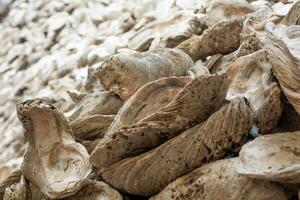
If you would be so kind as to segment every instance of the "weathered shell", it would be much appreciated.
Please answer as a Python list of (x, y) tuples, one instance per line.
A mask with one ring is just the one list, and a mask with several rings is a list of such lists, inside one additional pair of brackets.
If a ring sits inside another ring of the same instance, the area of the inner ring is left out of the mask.
[(95, 74), (100, 81), (102, 86), (107, 90), (113, 91), (117, 94), (123, 99), (127, 99), (137, 91), (141, 87), (147, 83), (164, 77), (175, 76), (184, 76), (187, 69), (193, 66), (193, 62), (189, 56), (182, 51), (178, 49), (159, 49), (140, 53), (118, 54), (113, 56), (109, 59), (102, 63), (100, 67), (97, 70)]
[(145, 196), (150, 196), (156, 194), (171, 182), (177, 178), (210, 161), (222, 158), (227, 152), (236, 150), (245, 142), (251, 126), (251, 115), (250, 110), (244, 99), (236, 99), (213, 114), (204, 122), (185, 131), (178, 136), (161, 145), (153, 150), (132, 158), (125, 159), (108, 167), (103, 169), (103, 179), (116, 188), (129, 193)]
[(5, 193), (3, 199), (4, 200), (31, 200), (31, 198), (30, 189), (28, 184), (23, 175), (20, 180), (20, 182), (14, 184), (7, 188), (6, 187)]
[(195, 61), (199, 59), (204, 59), (208, 56), (213, 55), (219, 53), (226, 54), (231, 52), (235, 50), (239, 47), (240, 41), (240, 34), (242, 30), (242, 23), (239, 19), (227, 22), (221, 22), (204, 31), (204, 33), (200, 36), (195, 35), (189, 39), (179, 44), (177, 48), (181, 49), (185, 52)]
[[(154, 21), (148, 24), (140, 30), (136, 32), (133, 36), (129, 38), (128, 43), (128, 48), (139, 51), (146, 51), (150, 46), (153, 40), (159, 40), (155, 48), (159, 47), (161, 48), (165, 47), (172, 48), (178, 45), (178, 44), (192, 36), (194, 34), (200, 34), (203, 30), (203, 23), (201, 17), (201, 15), (192, 13), (192, 12), (183, 11), (170, 17), (166, 19)], [(151, 48), (154, 48), (153, 43)]]
[(187, 77), (170, 77), (168, 78), (163, 78), (149, 83), (143, 86), (132, 96), (128, 99), (124, 105), (120, 110), (115, 118), (108, 131), (105, 135), (108, 136), (122, 127), (127, 126), (133, 124), (158, 111), (163, 107), (167, 105), (180, 91), (191, 79)]
[(223, 103), (229, 83), (226, 75), (219, 76), (217, 75), (204, 75), (191, 80), (174, 98), (170, 103), (157, 112), (152, 114), (135, 124), (121, 128), (120, 130), (111, 134), (109, 138), (105, 138), (101, 140), (93, 152), (90, 159), (93, 166), (100, 167), (107, 166), (122, 159), (138, 153), (144, 152), (147, 148), (152, 148), (175, 136), (185, 130), (205, 120), (214, 112), (220, 108)]
[(240, 163), (236, 167), (236, 171), (240, 174), (255, 178), (276, 181), (280, 182), (295, 183), (300, 183), (300, 131), (296, 132), (290, 132), (278, 133), (270, 135), (261, 136), (250, 142), (244, 145), (241, 150), (239, 156)]
[(123, 199), (119, 192), (112, 188), (107, 184), (103, 182), (88, 180), (81, 190), (74, 195), (66, 198), (63, 200), (107, 200), (121, 200)]
[(300, 70), (299, 66), (300, 64), (300, 60), (294, 57), (286, 46), (283, 41), (277, 38), (270, 33), (269, 38), (271, 42), (266, 48), (267, 58), (272, 65), (272, 70), (278, 80), (282, 90), (286, 97), (300, 115)]
[(18, 117), (22, 124), (25, 130), (25, 136), (29, 144), (26, 154), (25, 154), (22, 168), (22, 172), (27, 179), (38, 187), (41, 192), (50, 198), (62, 198), (73, 194), (80, 190), (86, 177), (88, 176), (91, 171), (91, 166), (89, 162), (89, 156), (85, 148), (81, 144), (76, 143), (72, 135), (72, 132), (65, 117), (56, 107), (44, 100), (40, 99), (34, 99), (23, 102), (17, 105), (17, 111)]
[(195, 78), (202, 75), (209, 75), (210, 73), (209, 71), (201, 60), (198, 60), (193, 67), (187, 70), (186, 75), (192, 78)]
[(21, 178), (22, 174), (21, 170), (19, 169), (14, 170), (6, 179), (4, 179), (0, 184), (0, 199), (3, 199), (5, 191), (6, 188), (10, 187), (10, 186), (19, 182)]
[(238, 161), (235, 157), (231, 159), (226, 159), (217, 161), (207, 164), (180, 178), (179, 178), (170, 184), (156, 196), (149, 199), (152, 200), (187, 200), (191, 199), (212, 200), (253, 200), (288, 200), (288, 196), (285, 192), (284, 188), (274, 183), (249, 178), (239, 175), (233, 170)]
[(217, 23), (224, 21), (228, 21), (236, 19), (239, 19), (250, 13), (254, 11), (254, 7), (253, 9), (250, 4), (245, 1), (241, 0), (219, 0), (215, 1), (210, 1), (213, 3), (210, 3), (206, 9), (206, 22), (208, 26), (212, 26)]
[(283, 20), (283, 22), (282, 23), (288, 26), (293, 25), (300, 25), (300, 3), (298, 0), (289, 11), (288, 13)]

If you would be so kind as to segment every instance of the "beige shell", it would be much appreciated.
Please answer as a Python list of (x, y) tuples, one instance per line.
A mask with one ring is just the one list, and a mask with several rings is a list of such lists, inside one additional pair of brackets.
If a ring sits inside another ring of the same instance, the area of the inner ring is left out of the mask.
[(190, 200), (194, 199), (209, 200), (270, 200), (288, 200), (288, 197), (283, 188), (277, 184), (265, 181), (252, 179), (239, 175), (234, 171), (234, 167), (239, 161), (235, 158), (227, 159), (217, 161), (207, 164), (180, 178), (179, 178), (170, 184), (156, 196), (149, 199), (152, 200)]
[(89, 155), (85, 148), (80, 144), (75, 142), (67, 121), (63, 114), (55, 107), (46, 101), (41, 99), (33, 99), (21, 103), (17, 105), (17, 114), (25, 130), (25, 136), (29, 144), (28, 148), (23, 161), (22, 171), (25, 177), (31, 182), (38, 187), (41, 192), (50, 198), (62, 198), (73, 194), (80, 190), (84, 181), (91, 171), (91, 166), (89, 162)]
[(112, 165), (107, 168), (103, 169), (102, 178), (115, 188), (137, 195), (148, 196), (156, 194), (171, 182), (177, 178), (208, 162), (222, 158), (228, 152), (237, 150), (245, 142), (252, 124), (250, 110), (244, 99), (236, 99), (213, 114), (204, 122), (185, 131), (178, 136), (166, 142), (153, 150), (132, 158), (125, 159)]
[(88, 180), (81, 190), (74, 195), (66, 198), (63, 200), (121, 200), (123, 199), (119, 192), (114, 189), (107, 184), (103, 182), (97, 181)]
[(112, 91), (119, 95), (123, 99), (127, 99), (137, 91), (141, 87), (145, 84), (164, 77), (177, 76), (184, 76), (187, 69), (193, 66), (193, 62), (189, 56), (182, 51), (178, 49), (171, 49), (165, 48), (163, 49), (155, 50), (139, 53), (131, 53), (117, 54), (111, 57), (101, 64), (101, 66), (97, 68), (97, 70), (95, 74), (100, 81), (104, 89)]
[(0, 187), (0, 199), (3, 199), (5, 191), (6, 188), (10, 187), (10, 186), (19, 182), (21, 178), (22, 174), (21, 170), (19, 169), (17, 169), (12, 172), (11, 173), (7, 178), (2, 181), (1, 180)]
[(187, 70), (186, 75), (187, 76), (192, 77), (190, 78), (195, 78), (202, 75), (209, 75), (210, 73), (206, 66), (204, 66), (204, 63), (200, 60), (198, 60), (193, 67)]
[(145, 51), (149, 48), (152, 42), (152, 48), (154, 48), (152, 40), (159, 40), (155, 48), (159, 47), (161, 48), (165, 47), (172, 48), (190, 37), (194, 34), (200, 34), (203, 30), (203, 20), (201, 19), (201, 15), (197, 14), (187, 11), (182, 11), (166, 19), (160, 20), (156, 20), (148, 24), (140, 30), (136, 32), (133, 36), (128, 39), (128, 45), (129, 49), (140, 51)]
[(170, 103), (158, 111), (152, 114), (135, 124), (121, 128), (120, 130), (111, 134), (109, 138), (105, 138), (101, 140), (93, 152), (90, 159), (93, 166), (100, 167), (107, 166), (124, 158), (143, 152), (148, 149), (156, 146), (177, 135), (183, 131), (205, 120), (214, 112), (220, 108), (224, 101), (229, 83), (228, 79), (226, 75), (204, 75), (191, 80), (174, 98)]
[(283, 24), (288, 25), (286, 26), (295, 25), (300, 25), (300, 3), (298, 0), (292, 7), (289, 11), (288, 13), (283, 20)]
[(300, 132), (284, 132), (270, 135), (261, 136), (250, 142), (244, 145), (241, 150), (239, 156), (240, 163), (236, 167), (236, 171), (240, 174), (251, 177), (255, 178), (268, 180), (281, 182), (294, 183), (300, 183)]
[(14, 184), (7, 188), (6, 187), (5, 193), (3, 199), (4, 200), (31, 200), (31, 198), (30, 189), (28, 184), (23, 175), (20, 180), (20, 182)]
[(149, 115), (154, 113), (171, 102), (171, 101), (190, 80), (190, 78), (186, 77), (170, 77), (168, 78), (163, 78), (149, 83), (140, 88), (135, 94), (128, 99), (122, 108), (121, 108), (105, 136), (108, 136), (122, 127), (130, 125), (135, 123), (143, 119)]
[(241, 37), (240, 36), (242, 29), (242, 23), (239, 19), (227, 22), (221, 22), (204, 31), (204, 33), (200, 36), (195, 35), (189, 39), (186, 40), (178, 45), (177, 48), (181, 49), (185, 52), (195, 61), (199, 59), (204, 59), (208, 56), (213, 55), (219, 53), (226, 54), (231, 52), (235, 50), (239, 47)]
[(211, 1), (206, 9), (206, 22), (208, 26), (212, 26), (217, 23), (224, 21), (228, 21), (241, 18), (250, 13), (254, 11), (250, 4), (245, 1), (241, 0), (218, 0), (216, 1)]

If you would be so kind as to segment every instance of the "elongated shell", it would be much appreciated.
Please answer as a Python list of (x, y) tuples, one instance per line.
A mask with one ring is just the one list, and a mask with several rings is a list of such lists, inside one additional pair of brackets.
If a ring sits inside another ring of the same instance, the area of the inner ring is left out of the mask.
[(264, 200), (287, 200), (288, 198), (283, 188), (277, 184), (265, 181), (252, 179), (239, 175), (234, 171), (234, 167), (239, 161), (235, 158), (227, 159), (217, 161), (207, 164), (180, 178), (170, 184), (156, 196), (149, 199), (152, 200), (186, 200), (190, 199), (213, 200)]
[(270, 135), (261, 136), (250, 142), (244, 145), (241, 150), (239, 156), (240, 163), (236, 167), (236, 171), (240, 174), (251, 177), (260, 179), (264, 179), (274, 181), (292, 183), (300, 183), (300, 131), (296, 132), (288, 132), (278, 133)]
[(25, 130), (25, 136), (29, 144), (28, 148), (23, 161), (22, 171), (25, 177), (31, 182), (38, 187), (41, 192), (50, 198), (62, 198), (74, 194), (81, 189), (84, 181), (91, 171), (91, 166), (89, 162), (89, 156), (85, 148), (80, 144), (75, 142), (66, 119), (63, 114), (59, 111), (53, 105), (42, 99), (32, 99), (17, 105), (17, 111), (18, 117), (22, 124)]

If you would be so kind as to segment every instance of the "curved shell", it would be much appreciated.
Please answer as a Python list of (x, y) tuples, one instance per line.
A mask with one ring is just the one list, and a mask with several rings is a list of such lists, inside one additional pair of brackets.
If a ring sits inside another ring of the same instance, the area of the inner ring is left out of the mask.
[(102, 176), (109, 184), (116, 188), (136, 195), (149, 196), (156, 194), (171, 182), (177, 178), (210, 161), (222, 158), (227, 152), (236, 150), (245, 142), (252, 123), (250, 110), (244, 99), (236, 99), (213, 114), (204, 122), (193, 127), (185, 131), (178, 136), (166, 142), (153, 150), (132, 158), (125, 159), (104, 169)]
[(0, 187), (0, 199), (3, 199), (5, 191), (6, 188), (10, 187), (10, 186), (19, 182), (21, 178), (22, 174), (21, 170), (19, 169), (14, 170), (16, 171), (11, 172), (11, 174), (2, 181), (1, 180)]
[(180, 91), (191, 79), (187, 77), (170, 77), (168, 78), (163, 78), (149, 83), (140, 88), (135, 94), (128, 99), (124, 105), (120, 110), (114, 120), (105, 136), (109, 136), (115, 131), (122, 127), (130, 125), (139, 121), (151, 114), (155, 113), (160, 109), (168, 104)]
[(106, 200), (104, 199), (111, 200), (121, 200), (123, 199), (119, 192), (114, 189), (107, 184), (103, 182), (98, 181), (94, 181), (88, 180), (81, 190), (74, 195), (66, 198), (63, 200)]
[(62, 198), (76, 193), (82, 186), (84, 181), (91, 171), (91, 166), (89, 162), (89, 155), (85, 148), (80, 144), (75, 142), (66, 119), (63, 114), (59, 111), (53, 105), (42, 99), (34, 99), (23, 102), (17, 105), (17, 111), (18, 117), (22, 124), (25, 130), (25, 136), (29, 144), (28, 148), (23, 161), (22, 171), (25, 177), (39, 188), (41, 192), (50, 198)]
[(228, 21), (241, 18), (250, 13), (254, 11), (250, 4), (245, 1), (241, 0), (219, 0), (215, 1), (211, 1), (210, 5), (206, 8), (206, 22), (208, 26), (211, 26), (217, 23), (224, 21)]
[(231, 159), (226, 159), (213, 162), (205, 165), (178, 179), (170, 184), (156, 196), (149, 199), (152, 200), (184, 200), (190, 199), (213, 200), (254, 200), (288, 200), (288, 196), (285, 192), (284, 188), (274, 183), (249, 178), (239, 175), (233, 170), (238, 161), (235, 157)]
[(288, 13), (283, 20), (283, 24), (290, 26), (291, 25), (300, 25), (300, 3), (298, 0), (292, 7), (289, 11)]
[(31, 198), (30, 189), (28, 184), (23, 175), (20, 180), (20, 182), (14, 184), (7, 188), (6, 187), (5, 193), (3, 199), (4, 200), (30, 200)]
[(241, 150), (239, 156), (240, 163), (236, 167), (236, 171), (240, 174), (255, 178), (276, 181), (280, 182), (295, 183), (300, 183), (300, 131), (296, 132), (290, 132), (278, 133), (270, 135), (261, 136), (250, 142), (244, 145)]
[(100, 167), (107, 166), (124, 158), (143, 152), (148, 149), (156, 146), (177, 135), (183, 131), (205, 120), (214, 112), (221, 107), (224, 101), (229, 83), (227, 76), (225, 75), (220, 76), (216, 75), (204, 75), (191, 80), (177, 95), (170, 103), (157, 112), (152, 114), (135, 124), (121, 128), (119, 131), (115, 132), (107, 138), (101, 140), (93, 152), (90, 159), (93, 166)]

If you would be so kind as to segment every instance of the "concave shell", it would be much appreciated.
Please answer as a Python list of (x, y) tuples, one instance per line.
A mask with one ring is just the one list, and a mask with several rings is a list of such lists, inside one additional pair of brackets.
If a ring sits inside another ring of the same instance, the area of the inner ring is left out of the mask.
[(294, 183), (300, 183), (300, 131), (296, 132), (288, 132), (278, 133), (270, 135), (261, 136), (250, 142), (244, 145), (241, 150), (239, 155), (240, 163), (236, 167), (236, 171), (240, 174), (255, 178), (268, 180), (281, 182)]
[(91, 171), (91, 166), (89, 162), (89, 155), (85, 148), (80, 144), (75, 142), (67, 121), (63, 114), (59, 111), (53, 105), (42, 99), (34, 99), (23, 102), (17, 105), (17, 111), (18, 117), (22, 124), (25, 130), (25, 136), (29, 144), (27, 151), (24, 158), (22, 169), (24, 176), (41, 190), (41, 192), (50, 198), (62, 198), (76, 193), (82, 186), (85, 179)]
[(3, 200), (30, 200), (31, 198), (30, 190), (28, 182), (25, 179), (23, 175), (20, 180), (20, 182), (14, 184), (7, 188), (6, 188)]
[(215, 1), (210, 1), (213, 3), (210, 3), (206, 9), (206, 23), (209, 27), (217, 23), (224, 21), (228, 21), (242, 18), (246, 15), (254, 11), (250, 4), (245, 1), (241, 0), (219, 0)]
[(129, 193), (145, 196), (150, 196), (156, 194), (171, 182), (177, 178), (210, 161), (220, 159), (228, 152), (236, 150), (245, 142), (251, 126), (251, 112), (244, 99), (236, 99), (213, 114), (204, 122), (185, 131), (178, 136), (166, 142), (153, 150), (132, 158), (125, 159), (108, 167), (103, 169), (102, 176), (104, 180), (116, 188)]
[(214, 112), (220, 108), (224, 101), (229, 83), (226, 75), (204, 75), (191, 80), (174, 98), (170, 103), (157, 112), (152, 114), (135, 124), (121, 128), (119, 131), (113, 132), (109, 138), (105, 138), (101, 140), (93, 152), (90, 159), (93, 166), (100, 167), (107, 166), (122, 159), (145, 151), (149, 148), (152, 148), (177, 135), (183, 131), (205, 120)]
[(152, 42), (152, 48), (154, 48), (152, 41), (158, 39), (157, 44), (155, 48), (159, 47), (161, 48), (165, 47), (172, 48), (178, 45), (178, 44), (192, 36), (194, 34), (200, 34), (203, 30), (203, 21), (200, 14), (195, 14), (192, 12), (182, 11), (166, 19), (153, 21), (148, 24), (140, 30), (136, 32), (133, 36), (129, 38), (128, 43), (128, 47), (133, 50), (140, 51), (145, 51), (149, 48)]
[(149, 115), (154, 113), (171, 102), (171, 101), (190, 80), (190, 78), (186, 77), (171, 77), (167, 78), (163, 78), (149, 83), (143, 86), (132, 96), (128, 99), (124, 105), (120, 110), (114, 120), (105, 136), (109, 136), (115, 131), (124, 126), (128, 126), (141, 120)]
[(284, 188), (274, 183), (260, 180), (257, 180), (245, 177), (238, 174), (233, 170), (238, 161), (235, 157), (231, 159), (226, 159), (217, 161), (207, 164), (180, 178), (179, 178), (170, 184), (156, 196), (149, 199), (152, 200), (179, 200), (190, 199), (213, 200), (254, 200), (288, 200), (288, 196), (285, 192)]
[(98, 68), (95, 74), (100, 81), (104, 89), (112, 91), (119, 95), (123, 99), (127, 99), (137, 91), (141, 87), (147, 83), (164, 77), (177, 76), (184, 76), (187, 69), (193, 66), (193, 62), (189, 56), (179, 49), (169, 49), (165, 49), (153, 50), (141, 53), (137, 52), (138, 53), (118, 54), (114, 55), (104, 62)]
[(104, 199), (111, 200), (121, 200), (123, 199), (119, 192), (112, 188), (110, 186), (103, 182), (97, 181), (88, 180), (81, 190), (74, 195), (66, 198), (63, 200), (106, 200)]
[(181, 49), (185, 52), (195, 61), (199, 59), (204, 59), (209, 56), (219, 53), (226, 54), (231, 52), (235, 50), (239, 47), (241, 37), (240, 36), (242, 29), (242, 22), (239, 20), (232, 20), (234, 21), (222, 22), (218, 23), (206, 30), (204, 32), (201, 36), (195, 35), (181, 43), (176, 47)]
[(270, 43), (266, 48), (267, 58), (272, 65), (272, 70), (274, 74), (278, 80), (282, 90), (286, 97), (300, 115), (300, 67), (299, 69), (300, 64), (300, 60), (294, 57), (286, 46), (283, 41), (277, 38), (269, 32), (268, 37), (269, 35)]
[(289, 11), (288, 13), (283, 20), (283, 22), (282, 23), (288, 26), (293, 25), (300, 25), (300, 3), (298, 0), (292, 7)]

